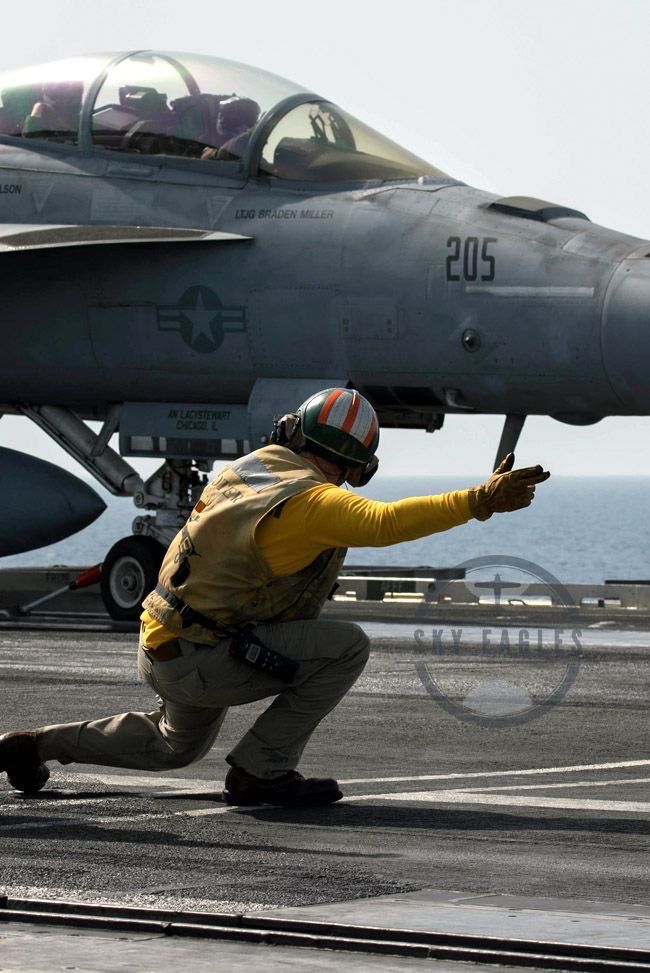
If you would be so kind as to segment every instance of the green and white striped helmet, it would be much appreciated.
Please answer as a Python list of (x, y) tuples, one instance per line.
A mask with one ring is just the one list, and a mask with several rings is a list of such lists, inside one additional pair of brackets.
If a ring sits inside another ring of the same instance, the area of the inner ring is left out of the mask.
[(301, 423), (301, 430), (308, 448), (342, 465), (365, 465), (373, 458), (379, 443), (379, 421), (373, 406), (355, 390), (340, 388), (321, 390), (306, 400), (297, 410)]

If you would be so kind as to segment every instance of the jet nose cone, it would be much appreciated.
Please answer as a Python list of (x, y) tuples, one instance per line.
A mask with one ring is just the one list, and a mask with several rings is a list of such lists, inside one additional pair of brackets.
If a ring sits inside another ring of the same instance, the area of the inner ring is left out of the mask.
[[(650, 257), (642, 257), (624, 260), (615, 273), (609, 285), (604, 304), (602, 327), (602, 347), (604, 364), (610, 383), (624, 407), (624, 411), (634, 414), (650, 414)], [(650, 244), (646, 250), (650, 256)]]

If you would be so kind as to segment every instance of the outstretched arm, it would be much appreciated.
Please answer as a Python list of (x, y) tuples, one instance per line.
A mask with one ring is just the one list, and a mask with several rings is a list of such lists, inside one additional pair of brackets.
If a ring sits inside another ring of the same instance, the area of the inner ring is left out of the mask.
[[(257, 528), (256, 539), (262, 554), (275, 574), (286, 574), (304, 567), (323, 551), (335, 547), (383, 547), (444, 531), (467, 522), (473, 518), (485, 521), (496, 511), (516, 510), (531, 503), (534, 485), (550, 476), (538, 467), (520, 471), (506, 470), (503, 464), (486, 483), (473, 488), (434, 495), (411, 497), (389, 503), (371, 500), (331, 484), (315, 487), (288, 500), (279, 517), (267, 516)], [(507, 457), (506, 464), (512, 465), (514, 457)]]
[(307, 536), (330, 546), (386, 546), (450, 529), (471, 519), (486, 520), (494, 513), (518, 510), (531, 504), (535, 486), (551, 476), (539, 466), (513, 471), (514, 455), (510, 454), (485, 483), (469, 489), (428, 496), (412, 497), (390, 503), (381, 503), (335, 487), (316, 488), (288, 502), (287, 514), (293, 505), (302, 506), (305, 514), (304, 531)]

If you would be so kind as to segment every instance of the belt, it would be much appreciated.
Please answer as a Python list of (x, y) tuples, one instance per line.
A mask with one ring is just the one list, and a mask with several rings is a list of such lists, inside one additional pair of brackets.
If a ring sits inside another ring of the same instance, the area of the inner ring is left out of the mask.
[(163, 585), (158, 583), (154, 591), (165, 600), (170, 607), (178, 613), (182, 620), (182, 627), (185, 628), (193, 624), (197, 624), (211, 631), (220, 632), (226, 635), (233, 633), (212, 619), (195, 610), (189, 605), (176, 596)]
[(177, 639), (173, 639), (159, 645), (158, 647), (150, 649), (144, 648), (144, 650), (152, 661), (169, 661), (183, 655)]

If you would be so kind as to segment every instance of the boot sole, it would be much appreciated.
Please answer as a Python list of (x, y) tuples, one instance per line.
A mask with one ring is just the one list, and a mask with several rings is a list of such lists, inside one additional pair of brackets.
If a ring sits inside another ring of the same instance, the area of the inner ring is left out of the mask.
[(226, 804), (234, 806), (252, 806), (262, 804), (268, 804), (274, 806), (298, 807), (319, 806), (326, 806), (340, 800), (344, 796), (340, 790), (301, 796), (280, 796), (274, 797), (267, 794), (239, 794), (225, 790), (221, 793)]

